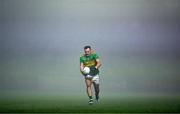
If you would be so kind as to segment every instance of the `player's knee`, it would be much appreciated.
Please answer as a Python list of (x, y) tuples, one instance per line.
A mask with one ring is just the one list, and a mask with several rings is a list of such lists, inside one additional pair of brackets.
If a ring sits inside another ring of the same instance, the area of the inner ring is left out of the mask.
[(96, 88), (96, 91), (99, 91), (99, 86), (94, 87)]
[(89, 84), (86, 85), (87, 88), (91, 88), (91, 85)]

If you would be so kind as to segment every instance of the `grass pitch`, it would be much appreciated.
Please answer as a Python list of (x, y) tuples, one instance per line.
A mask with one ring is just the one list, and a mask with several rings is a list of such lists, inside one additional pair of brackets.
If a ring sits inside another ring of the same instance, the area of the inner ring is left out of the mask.
[(40, 95), (32, 94), (34, 95), (30, 95), (26, 94), (28, 95), (13, 95), (1, 96), (0, 101), (0, 112), (9, 113), (9, 112), (18, 113), (22, 112), (25, 113), (49, 113), (47, 112), (56, 113), (122, 113), (132, 113), (130, 112), (137, 113), (145, 113), (149, 112), (154, 113), (154, 112), (159, 113), (163, 112), (164, 113), (173, 112), (175, 113), (180, 112), (180, 97), (178, 96), (115, 96), (111, 95), (107, 96), (103, 96), (102, 95), (101, 100), (98, 104), (95, 101), (93, 105), (89, 105), (87, 96), (77, 95), (45, 95), (47, 94)]

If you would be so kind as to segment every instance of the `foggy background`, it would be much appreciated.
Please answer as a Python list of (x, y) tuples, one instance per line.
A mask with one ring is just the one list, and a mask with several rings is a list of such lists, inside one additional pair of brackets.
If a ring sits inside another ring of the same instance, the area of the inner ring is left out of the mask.
[(67, 94), (85, 94), (85, 85), (83, 77), (79, 71), (79, 58), (83, 53), (83, 47), (90, 44), (100, 57), (102, 63), (102, 67), (100, 72), (101, 82), (101, 92), (104, 94), (112, 93), (118, 95), (130, 93), (165, 94), (179, 94), (180, 90), (180, 41), (180, 0), (0, 0), (0, 93), (11, 92), (43, 92)]

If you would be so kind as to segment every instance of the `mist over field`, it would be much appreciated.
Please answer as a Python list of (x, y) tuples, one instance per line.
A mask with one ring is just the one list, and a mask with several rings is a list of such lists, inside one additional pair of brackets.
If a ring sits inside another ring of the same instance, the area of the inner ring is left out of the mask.
[(26, 92), (42, 92), (68, 94), (85, 94), (85, 85), (83, 77), (79, 71), (79, 58), (83, 53), (83, 47), (90, 44), (100, 57), (102, 64), (102, 68), (100, 69), (101, 87), (102, 94), (113, 94), (117, 95), (128, 94), (137, 94), (141, 93), (148, 94), (154, 94), (175, 95), (180, 93), (180, 36), (180, 0), (0, 0), (0, 93), (13, 92), (17, 93)]

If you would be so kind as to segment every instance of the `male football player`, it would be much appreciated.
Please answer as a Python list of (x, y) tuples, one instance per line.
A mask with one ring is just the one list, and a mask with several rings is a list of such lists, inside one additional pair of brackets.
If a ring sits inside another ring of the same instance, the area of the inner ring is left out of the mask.
[[(85, 78), (86, 88), (87, 94), (89, 97), (89, 104), (93, 104), (92, 91), (92, 84), (93, 84), (95, 92), (96, 101), (99, 102), (99, 90), (100, 92), (99, 87), (99, 69), (101, 65), (101, 63), (98, 55), (93, 51), (92, 52), (91, 46), (85, 46), (84, 49), (84, 53), (80, 58), (80, 70), (82, 74), (83, 74)], [(88, 67), (90, 68), (90, 72), (87, 74), (86, 75), (83, 71), (84, 67)]]

